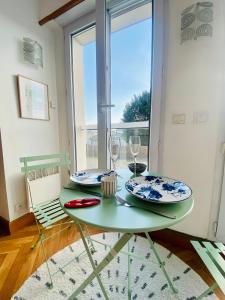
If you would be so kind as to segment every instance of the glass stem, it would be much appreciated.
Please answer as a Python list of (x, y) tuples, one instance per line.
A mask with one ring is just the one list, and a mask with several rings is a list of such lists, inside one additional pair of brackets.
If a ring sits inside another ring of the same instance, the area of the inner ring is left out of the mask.
[(113, 171), (117, 170), (116, 169), (116, 163), (114, 159), (113, 161)]
[(134, 156), (134, 163), (135, 175), (136, 177), (136, 156)]

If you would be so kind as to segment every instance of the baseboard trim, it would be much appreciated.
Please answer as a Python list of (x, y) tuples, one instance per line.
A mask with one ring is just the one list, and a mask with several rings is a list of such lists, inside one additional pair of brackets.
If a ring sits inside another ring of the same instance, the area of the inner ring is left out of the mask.
[(31, 225), (35, 223), (35, 219), (33, 213), (28, 213), (16, 219), (9, 223), (10, 233), (10, 234), (14, 233), (19, 230), (25, 227), (26, 226)]
[(0, 216), (0, 232), (5, 235), (9, 235), (12, 234), (25, 227), (31, 225), (35, 223), (35, 219), (33, 213), (28, 213), (16, 219), (11, 222), (7, 220)]

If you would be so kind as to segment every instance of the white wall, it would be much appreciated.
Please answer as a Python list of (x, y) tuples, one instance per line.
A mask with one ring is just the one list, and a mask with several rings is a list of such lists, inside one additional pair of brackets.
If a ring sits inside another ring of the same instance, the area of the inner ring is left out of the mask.
[[(16, 75), (20, 74), (36, 80), (44, 82), (48, 84), (50, 101), (57, 103), (57, 98), (55, 74), (56, 74), (55, 61), (55, 41), (54, 36), (48, 28), (39, 26), (38, 21), (40, 17), (40, 8), (38, 0), (20, 0), (18, 4), (13, 0), (0, 0), (0, 47), (1, 51), (0, 60), (1, 71), (0, 74), (0, 82), (1, 86), (0, 91), (0, 126), (1, 130), (7, 192), (9, 213), (9, 219), (12, 220), (27, 212), (25, 201), (25, 194), (23, 177), (20, 173), (20, 167), (19, 158), (22, 156), (53, 153), (59, 151), (58, 126), (58, 116), (57, 109), (50, 109), (50, 121), (26, 120), (19, 117), (18, 99), (16, 81)], [(39, 69), (23, 63), (21, 59), (21, 55), (20, 42), (24, 37), (28, 37), (38, 41), (43, 46), (44, 64), (44, 69)], [(21, 203), (23, 207), (17, 211), (15, 208), (16, 203)]]
[[(56, 83), (58, 103), (57, 102), (58, 107), (59, 129), (59, 134), (60, 152), (65, 152), (69, 153), (69, 147), (68, 126), (67, 101), (66, 90), (65, 67), (65, 55), (64, 34), (63, 30), (55, 21), (51, 21), (48, 25), (43, 25), (47, 26), (53, 30), (55, 37), (55, 54), (56, 72), (55, 77), (56, 75)], [(62, 183), (64, 184), (68, 183), (68, 174), (64, 168), (62, 171)]]
[[(180, 40), (180, 15), (183, 9), (197, 1), (187, 0), (169, 0), (168, 47), (166, 73), (165, 105), (163, 149), (163, 174), (176, 178), (182, 179), (192, 187), (194, 195), (195, 203), (194, 209), (191, 215), (184, 221), (175, 227), (177, 230), (198, 236), (206, 237), (209, 229), (211, 211), (211, 207), (215, 206), (218, 210), (218, 199), (214, 199), (214, 189), (219, 187), (215, 185), (214, 178), (216, 173), (215, 164), (220, 154), (220, 144), (223, 136), (219, 136), (222, 118), (221, 111), (224, 105), (225, 69), (225, 30), (224, 1), (220, 0), (214, 0), (214, 10), (213, 37), (201, 37), (197, 40), (187, 41), (181, 45)], [(194, 113), (203, 111), (208, 115), (208, 121), (204, 123), (195, 124), (193, 120)], [(186, 114), (186, 123), (182, 125), (172, 124), (172, 114), (178, 114), (182, 113)]]

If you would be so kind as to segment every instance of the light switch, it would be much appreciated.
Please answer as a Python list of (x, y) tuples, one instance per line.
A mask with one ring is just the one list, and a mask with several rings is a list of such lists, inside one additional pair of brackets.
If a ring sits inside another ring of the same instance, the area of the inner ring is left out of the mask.
[(208, 120), (208, 112), (206, 111), (196, 111), (195, 113), (194, 111), (193, 118), (193, 123), (197, 124), (200, 123), (206, 123)]
[(182, 113), (183, 114), (173, 114), (172, 117), (172, 123), (175, 124), (185, 124), (186, 120), (186, 114)]

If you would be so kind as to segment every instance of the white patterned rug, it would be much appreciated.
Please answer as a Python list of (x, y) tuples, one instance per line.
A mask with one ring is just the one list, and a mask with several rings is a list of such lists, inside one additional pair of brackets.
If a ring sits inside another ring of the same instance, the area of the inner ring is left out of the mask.
[[(139, 236), (134, 236), (130, 242), (130, 250), (136, 254), (143, 256), (143, 260), (132, 258), (131, 266), (132, 274), (132, 300), (143, 300), (147, 299), (158, 300), (170, 299), (189, 300), (193, 300), (204, 291), (206, 290), (207, 286), (201, 278), (187, 265), (166, 249), (157, 244), (155, 245), (161, 257), (166, 263), (166, 267), (176, 287), (180, 292), (176, 295), (172, 294), (165, 278), (155, 260), (154, 254), (150, 248), (147, 240)], [(87, 254), (78, 261), (75, 260), (63, 269), (59, 268), (64, 264), (81, 253), (84, 249), (81, 239), (54, 255), (49, 262), (52, 271), (61, 270), (53, 277), (54, 285), (53, 289), (48, 289), (45, 284), (49, 279), (45, 264), (39, 267), (37, 271), (29, 278), (11, 299), (16, 300), (60, 300), (67, 299), (88, 275), (92, 270)], [(110, 300), (122, 300), (127, 299), (127, 265), (128, 259), (126, 255), (120, 253), (105, 269), (101, 274), (102, 281), (107, 291)], [(103, 300), (104, 297), (96, 279), (76, 298), (80, 300)], [(113, 245), (119, 239), (120, 233), (104, 233), (91, 236), (98, 241)], [(109, 249), (102, 245), (95, 243), (95, 247), (97, 251), (94, 255), (95, 264), (99, 263), (107, 253)], [(204, 298), (208, 300), (217, 299), (213, 294)], [(124, 247), (125, 252), (128, 247)]]

